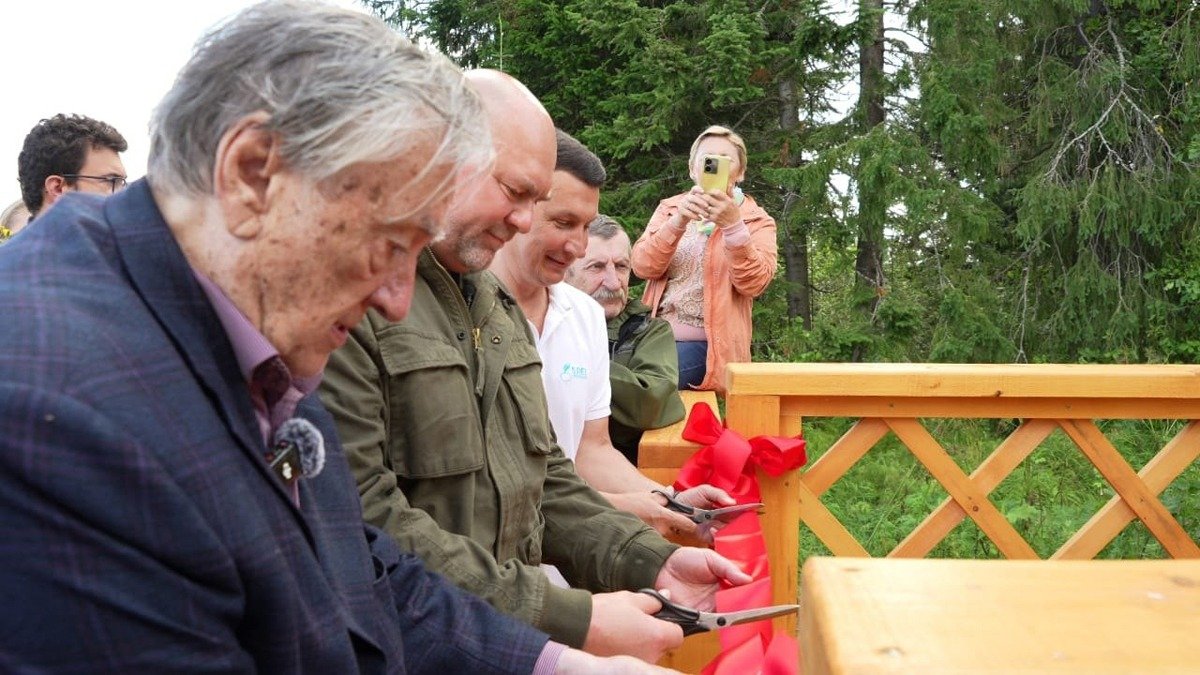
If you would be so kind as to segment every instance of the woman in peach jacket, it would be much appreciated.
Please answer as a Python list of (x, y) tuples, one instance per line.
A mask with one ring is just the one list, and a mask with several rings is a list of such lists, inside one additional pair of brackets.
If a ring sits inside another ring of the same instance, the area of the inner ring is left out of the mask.
[(702, 155), (715, 154), (732, 157), (728, 188), (706, 193), (698, 187), (662, 201), (632, 250), (632, 271), (647, 282), (642, 300), (654, 314), (669, 321), (674, 331), (680, 368), (679, 389), (715, 390), (723, 394), (725, 363), (750, 361), (752, 299), (763, 293), (777, 269), (776, 222), (737, 186), (745, 176), (746, 151), (743, 139), (727, 127), (711, 126), (698, 136), (690, 151), (689, 173), (697, 183), (702, 170)]

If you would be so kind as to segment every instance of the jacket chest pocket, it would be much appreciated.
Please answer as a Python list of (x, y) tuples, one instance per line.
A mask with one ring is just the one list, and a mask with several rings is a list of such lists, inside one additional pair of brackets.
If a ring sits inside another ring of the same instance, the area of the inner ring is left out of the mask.
[(481, 470), (486, 462), (476, 400), (467, 363), (461, 351), (447, 344), (436, 334), (412, 330), (405, 326), (393, 326), (379, 334), (379, 349), (389, 380), (389, 402), (391, 425), (389, 431), (389, 452), (394, 471), (401, 477), (413, 479), (428, 479), (469, 473)]
[(511, 412), (522, 432), (526, 453), (547, 457), (555, 448), (554, 437), (549, 423), (545, 390), (542, 379), (542, 363), (535, 347), (527, 343), (518, 341), (513, 344), (506, 357), (504, 385), (512, 406)]

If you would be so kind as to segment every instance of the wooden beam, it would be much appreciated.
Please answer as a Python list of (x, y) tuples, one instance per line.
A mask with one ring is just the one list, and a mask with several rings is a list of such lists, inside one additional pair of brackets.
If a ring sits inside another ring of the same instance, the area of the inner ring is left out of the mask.
[(801, 396), (817, 397), (854, 395), (888, 399), (913, 397), (996, 398), (1048, 398), (1065, 397), (1085, 399), (1122, 398), (1171, 399), (1200, 401), (1200, 367), (1191, 365), (1003, 364), (825, 363), (786, 364), (777, 363), (742, 363), (728, 365), (727, 381), (730, 390), (742, 395)]

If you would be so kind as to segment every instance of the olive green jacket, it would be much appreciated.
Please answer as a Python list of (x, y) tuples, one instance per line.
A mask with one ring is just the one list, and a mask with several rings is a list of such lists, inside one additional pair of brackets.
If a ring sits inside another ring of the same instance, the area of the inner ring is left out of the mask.
[(644, 430), (664, 427), (683, 419), (685, 412), (678, 390), (678, 368), (676, 347), (672, 328), (666, 320), (649, 316), (650, 309), (638, 300), (631, 299), (620, 314), (607, 322), (610, 354), (611, 408), (609, 431), (613, 444), (636, 465), (638, 444)]
[(403, 322), (391, 323), (373, 311), (352, 331), (348, 343), (334, 354), (326, 370), (320, 394), (338, 423), (338, 431), (357, 482), (366, 520), (388, 531), (406, 549), (418, 554), (431, 569), (570, 646), (582, 646), (591, 617), (591, 595), (585, 590), (553, 587), (536, 564), (555, 563), (573, 585), (599, 592), (652, 586), (663, 563), (676, 548), (629, 514), (617, 511), (580, 479), (553, 439), (540, 372), (541, 364), (528, 324), (516, 303), (490, 273), (464, 275), (461, 288), (426, 249), (419, 261), (411, 311)]

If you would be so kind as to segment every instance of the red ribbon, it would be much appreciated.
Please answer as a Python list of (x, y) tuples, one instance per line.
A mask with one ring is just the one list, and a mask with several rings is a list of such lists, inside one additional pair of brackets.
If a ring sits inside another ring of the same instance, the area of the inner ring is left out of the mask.
[[(739, 503), (761, 502), (756, 470), (760, 469), (774, 477), (806, 464), (805, 441), (799, 436), (792, 438), (760, 436), (746, 440), (735, 432), (724, 427), (707, 404), (697, 403), (691, 410), (682, 437), (703, 446), (681, 468), (674, 486), (680, 491), (706, 483), (724, 490)], [(776, 633), (770, 620), (724, 628), (719, 635), (722, 652), (702, 670), (703, 675), (744, 675), (754, 673), (769, 675), (798, 675), (798, 644), (792, 636)], [(754, 580), (746, 585), (718, 590), (716, 602), (718, 611), (736, 611), (772, 604), (770, 573), (761, 523), (757, 513), (748, 511), (715, 533), (714, 549), (737, 565)]]

